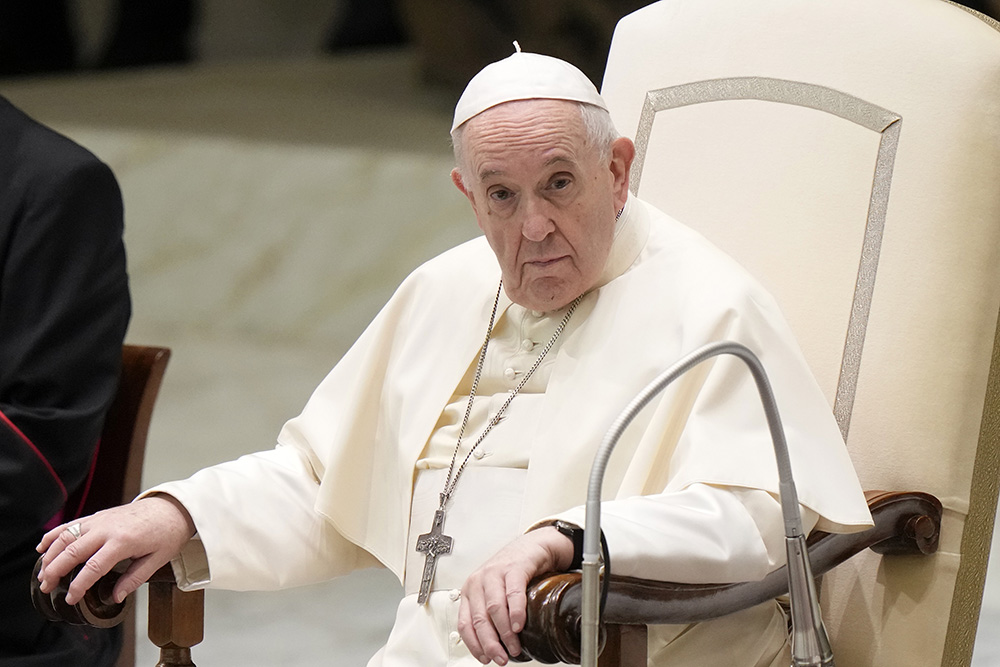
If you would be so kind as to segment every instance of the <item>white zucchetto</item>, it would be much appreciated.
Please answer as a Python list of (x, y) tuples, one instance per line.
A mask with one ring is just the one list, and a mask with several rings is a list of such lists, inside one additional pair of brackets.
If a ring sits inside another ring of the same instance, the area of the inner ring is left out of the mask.
[(485, 110), (506, 102), (530, 99), (552, 99), (582, 102), (607, 109), (606, 104), (594, 85), (583, 72), (568, 62), (552, 57), (539, 54), (521, 52), (515, 41), (516, 52), (509, 57), (486, 66), (471, 79), (456, 106), (452, 130)]

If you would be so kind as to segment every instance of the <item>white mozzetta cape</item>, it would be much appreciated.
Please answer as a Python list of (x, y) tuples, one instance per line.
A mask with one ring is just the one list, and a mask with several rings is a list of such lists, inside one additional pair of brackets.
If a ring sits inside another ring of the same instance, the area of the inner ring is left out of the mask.
[[(203, 470), (190, 479), (156, 488), (175, 496), (192, 512), (208, 560), (213, 588), (266, 589), (319, 581), (379, 561), (402, 579), (415, 465), (444, 407), (480, 349), (501, 272), (485, 238), (477, 238), (428, 262), (409, 276), (362, 336), (318, 387), (300, 416), (284, 425), (276, 449)], [(624, 272), (586, 296), (557, 350), (545, 396), (544, 418), (534, 427), (521, 523), (525, 527), (584, 503), (589, 472), (596, 450), (613, 420), (637, 393), (677, 359), (708, 342), (726, 339), (743, 343), (761, 357), (779, 402), (801, 504), (819, 514), (819, 529), (851, 532), (869, 524), (871, 518), (830, 408), (809, 371), (774, 301), (742, 268), (694, 232), (633, 197), (626, 210), (636, 258)], [(696, 368), (668, 388), (629, 426), (612, 457), (603, 491), (608, 503), (628, 503), (628, 497), (674, 492), (695, 483), (778, 491), (772, 445), (752, 377), (739, 360), (719, 357)], [(204, 566), (189, 558), (174, 564), (191, 586), (209, 582)], [(501, 311), (511, 303), (501, 296)]]

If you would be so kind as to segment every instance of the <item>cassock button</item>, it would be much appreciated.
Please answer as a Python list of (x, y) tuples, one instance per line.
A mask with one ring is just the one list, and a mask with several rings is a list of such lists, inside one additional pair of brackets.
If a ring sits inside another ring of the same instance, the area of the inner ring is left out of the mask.
[(456, 589), (449, 590), (449, 597), (451, 601), (458, 601), (461, 596), (460, 590)]
[(452, 631), (449, 637), (452, 644), (457, 645), (461, 643), (461, 638), (460, 634), (456, 631)]
[(541, 318), (545, 314), (541, 311), (533, 310), (529, 312), (532, 314), (531, 315), (536, 318)]
[(521, 347), (523, 351), (531, 351), (535, 346), (534, 341), (527, 339), (522, 342)]
[(481, 449), (477, 448), (473, 453), (473, 457), (478, 460), (481, 460), (487, 454)]
[(512, 368), (507, 368), (504, 372), (504, 377), (509, 381), (515, 380), (516, 375), (516, 371)]

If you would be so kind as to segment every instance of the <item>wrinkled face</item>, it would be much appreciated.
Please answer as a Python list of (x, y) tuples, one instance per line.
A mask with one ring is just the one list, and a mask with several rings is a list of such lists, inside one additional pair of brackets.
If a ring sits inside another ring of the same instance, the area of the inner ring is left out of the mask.
[(529, 100), (505, 103), (484, 112), (469, 120), (463, 137), (465, 181), (456, 170), (451, 176), (461, 191), (469, 198), (480, 226), (499, 261), (505, 290), (512, 301), (532, 310), (547, 311), (562, 308), (596, 284), (610, 252), (617, 210), (624, 206), (627, 195), (628, 170), (634, 150), (629, 139), (617, 139), (609, 156), (602, 158), (600, 150), (587, 145), (585, 128), (577, 107), (571, 103), (554, 100)]

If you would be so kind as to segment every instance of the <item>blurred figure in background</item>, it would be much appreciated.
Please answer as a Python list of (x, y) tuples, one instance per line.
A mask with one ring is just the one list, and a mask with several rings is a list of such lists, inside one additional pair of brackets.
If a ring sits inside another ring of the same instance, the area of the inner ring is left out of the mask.
[[(70, 71), (92, 63), (81, 63), (79, 30), (73, 18), (72, 3), (65, 0), (4, 0), (0, 5), (0, 76), (41, 74)], [(111, 34), (94, 65), (100, 68), (132, 67), (189, 62), (194, 58), (193, 35), (197, 20), (197, 0), (116, 0)]]

